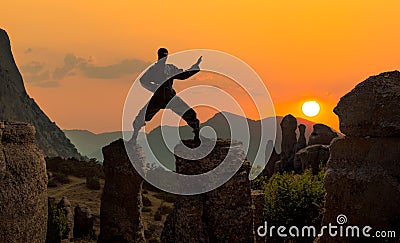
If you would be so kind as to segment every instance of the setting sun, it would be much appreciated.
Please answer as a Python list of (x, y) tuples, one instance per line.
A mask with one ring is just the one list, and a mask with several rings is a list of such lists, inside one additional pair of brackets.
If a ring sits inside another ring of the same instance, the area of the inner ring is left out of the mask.
[(320, 105), (315, 101), (306, 101), (308, 102), (304, 102), (304, 104), (302, 106), (302, 111), (304, 114), (305, 115), (309, 117), (313, 117), (319, 114), (320, 110)]

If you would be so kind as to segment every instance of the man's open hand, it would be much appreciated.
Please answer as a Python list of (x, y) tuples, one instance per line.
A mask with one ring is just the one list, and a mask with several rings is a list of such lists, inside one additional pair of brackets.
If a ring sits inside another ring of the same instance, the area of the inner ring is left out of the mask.
[(195, 64), (195, 66), (198, 66), (202, 61), (202, 56), (200, 56)]

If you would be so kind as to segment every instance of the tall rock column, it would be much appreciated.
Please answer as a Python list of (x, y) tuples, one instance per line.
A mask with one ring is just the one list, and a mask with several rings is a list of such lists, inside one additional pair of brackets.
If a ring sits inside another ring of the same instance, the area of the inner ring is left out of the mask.
[(35, 130), (32, 125), (18, 122), (0, 122), (0, 242), (45, 242), (47, 226), (47, 182), (46, 165), (43, 153), (38, 147), (35, 142)]
[[(141, 212), (142, 206), (142, 198), (141, 193), (143, 180), (131, 163), (128, 156), (122, 139), (120, 139), (103, 148), (104, 161), (103, 166), (105, 174), (105, 183), (101, 200), (100, 217), (100, 231), (99, 242), (144, 242), (144, 231)], [(140, 146), (136, 145), (131, 145), (133, 149), (131, 153), (141, 164), (145, 165), (145, 159), (144, 154)]]
[(293, 167), (294, 157), (296, 148), (297, 140), (296, 135), (297, 123), (297, 119), (292, 115), (290, 114), (285, 116), (282, 120), (280, 124), (282, 132), (281, 153), (281, 160), (280, 164), (279, 169), (284, 171), (291, 170)]
[[(349, 93), (342, 97), (334, 111), (339, 117), (341, 131), (347, 135), (345, 137), (333, 140), (330, 147), (330, 156), (325, 177), (326, 196), (325, 211), (323, 218), (323, 225), (333, 224), (338, 225), (337, 218), (341, 213), (347, 217), (347, 225), (368, 226), (373, 227), (369, 232), (372, 236), (376, 230), (396, 230), (396, 236), (400, 229), (400, 128), (400, 72), (396, 71), (373, 76), (358, 85)], [(342, 237), (331, 238), (325, 237), (317, 240), (324, 242), (344, 242)], [(358, 238), (346, 238), (346, 242), (363, 242)]]
[[(201, 174), (211, 170), (219, 165), (224, 159), (230, 147), (234, 150), (235, 158), (241, 160), (243, 163), (240, 169), (230, 180), (220, 187), (212, 191), (203, 194), (190, 196), (179, 196), (175, 204), (174, 210), (168, 217), (161, 236), (161, 242), (254, 242), (253, 224), (252, 205), (250, 183), (248, 178), (250, 170), (250, 164), (244, 157), (242, 145), (228, 140), (217, 140), (215, 146), (208, 156), (198, 160), (187, 160), (176, 156), (176, 169), (178, 173), (187, 174)], [(175, 146), (175, 151), (182, 149), (183, 145), (182, 144)], [(191, 141), (183, 141), (187, 146), (192, 147)]]

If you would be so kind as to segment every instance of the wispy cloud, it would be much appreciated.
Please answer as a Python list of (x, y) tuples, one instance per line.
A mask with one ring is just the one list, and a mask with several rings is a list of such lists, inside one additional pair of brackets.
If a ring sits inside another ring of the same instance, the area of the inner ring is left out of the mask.
[[(52, 69), (44, 63), (36, 61), (32, 61), (26, 64), (21, 66), (21, 71), (24, 75), (24, 79), (28, 82), (32, 83), (32, 85), (42, 87), (56, 87), (60, 86), (60, 81), (69, 76), (80, 76), (91, 79), (116, 79), (124, 76), (125, 75), (136, 74), (140, 72), (152, 63), (133, 58), (124, 60), (107, 65), (96, 65), (93, 57), (83, 58), (70, 53), (65, 55), (63, 62), (63, 65)], [(26, 53), (33, 50), (29, 48)]]
[(87, 59), (80, 57), (78, 57), (73, 54), (67, 54), (64, 59), (64, 65), (61, 67), (55, 69), (53, 73), (53, 79), (58, 80), (62, 79), (67, 76), (77, 75), (80, 74), (87, 78), (108, 79), (113, 79), (121, 77), (124, 75), (137, 73), (145, 69), (145, 68), (152, 63), (147, 62), (137, 59), (126, 59), (114, 64), (106, 65), (98, 65), (94, 64), (92, 58)]

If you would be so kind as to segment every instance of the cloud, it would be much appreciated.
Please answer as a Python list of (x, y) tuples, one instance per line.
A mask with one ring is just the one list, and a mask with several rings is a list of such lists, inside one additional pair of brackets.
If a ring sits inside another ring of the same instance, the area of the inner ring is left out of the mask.
[(78, 57), (73, 54), (67, 54), (64, 59), (64, 65), (61, 67), (55, 69), (53, 73), (53, 80), (60, 80), (67, 76), (71, 76), (81, 74), (85, 77), (89, 78), (104, 79), (115, 79), (123, 76), (124, 75), (137, 73), (145, 69), (145, 68), (152, 63), (136, 59), (126, 59), (114, 64), (107, 65), (103, 66), (93, 64), (94, 60), (93, 56), (88, 59)]
[(53, 73), (53, 79), (56, 80), (60, 80), (64, 78), (65, 76), (76, 75), (72, 71), (80, 65), (82, 64), (83, 65), (88, 61), (82, 58), (81, 58), (69, 53), (64, 57), (64, 65), (61, 67), (60, 68), (56, 68)]
[(28, 73), (35, 74), (43, 70), (46, 64), (35, 61), (33, 61), (29, 63), (25, 65), (24, 64), (21, 68), (21, 71), (24, 72)]
[(108, 79), (113, 79), (121, 77), (128, 74), (134, 74), (142, 71), (152, 63), (136, 59), (125, 59), (118, 63), (105, 66), (98, 66), (91, 64), (83, 63), (79, 68), (82, 72), (84, 76), (89, 78)]
[(25, 79), (26, 79), (27, 82), (31, 82), (33, 83), (38, 82), (45, 81), (50, 79), (50, 75), (49, 71), (44, 71), (44, 72), (36, 74), (28, 75), (27, 75)]

